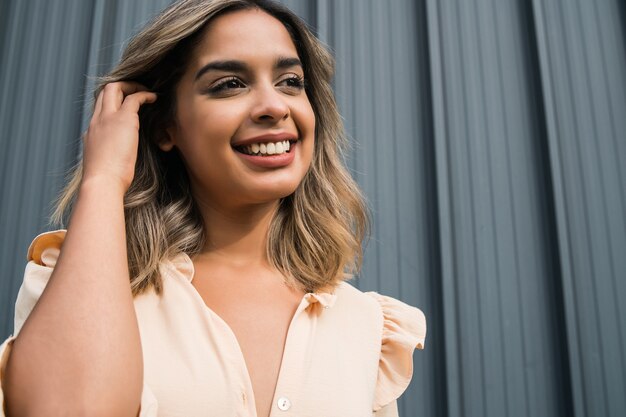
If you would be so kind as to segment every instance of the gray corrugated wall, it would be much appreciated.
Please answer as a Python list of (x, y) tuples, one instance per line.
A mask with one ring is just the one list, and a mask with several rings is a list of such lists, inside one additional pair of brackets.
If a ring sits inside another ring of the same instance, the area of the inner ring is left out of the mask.
[[(359, 286), (365, 290), (374, 289), (423, 308), (430, 327), (425, 351), (416, 352), (414, 379), (399, 405), (402, 416), (623, 416), (626, 410), (626, 243), (626, 5), (621, 0), (393, 0), (386, 2), (370, 0), (284, 1), (311, 24), (337, 55), (336, 95), (355, 146), (347, 160), (369, 198), (375, 224)], [(26, 248), (33, 235), (44, 229), (50, 202), (63, 181), (63, 172), (74, 163), (81, 129), (89, 119), (83, 99), (93, 85), (84, 76), (103, 73), (116, 60), (125, 38), (168, 1), (78, 1), (0, 1), (0, 140), (2, 145), (0, 191), (0, 337), (10, 334), (15, 295), (20, 284)]]

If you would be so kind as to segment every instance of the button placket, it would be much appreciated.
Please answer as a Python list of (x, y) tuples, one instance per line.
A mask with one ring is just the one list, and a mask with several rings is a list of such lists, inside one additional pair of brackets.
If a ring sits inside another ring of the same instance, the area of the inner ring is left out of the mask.
[[(304, 313), (307, 308), (311, 303), (309, 297), (305, 296), (295, 313), (290, 324), (288, 331), (279, 374), (276, 386), (273, 408), (276, 407), (279, 413), (289, 411), (293, 406), (292, 400), (296, 399), (296, 393), (302, 381), (293, 378), (296, 376), (285, 373), (285, 369), (293, 369), (295, 364), (299, 364), (303, 363), (304, 356), (307, 343), (301, 343), (308, 339), (310, 333), (311, 319), (308, 315)], [(293, 344), (293, 339), (302, 342), (297, 344)], [(285, 417), (292, 414), (284, 413)]]

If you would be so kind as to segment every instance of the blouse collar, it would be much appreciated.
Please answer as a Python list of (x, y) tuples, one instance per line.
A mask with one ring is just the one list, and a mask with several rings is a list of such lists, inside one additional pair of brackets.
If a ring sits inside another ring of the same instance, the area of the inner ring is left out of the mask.
[[(195, 274), (193, 263), (189, 256), (185, 253), (180, 253), (169, 260), (169, 262), (178, 273), (191, 283)], [(319, 302), (324, 309), (328, 309), (334, 305), (337, 297), (336, 292), (330, 292), (324, 289), (317, 290), (319, 291), (306, 293), (303, 298), (307, 302), (307, 306), (314, 304)]]

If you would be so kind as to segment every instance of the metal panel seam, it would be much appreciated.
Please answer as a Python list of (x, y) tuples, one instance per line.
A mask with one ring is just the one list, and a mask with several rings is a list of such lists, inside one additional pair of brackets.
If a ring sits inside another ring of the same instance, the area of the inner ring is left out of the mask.
[(457, 349), (459, 345), (456, 295), (454, 279), (455, 267), (451, 256), (454, 252), (452, 217), (450, 203), (451, 195), (448, 160), (447, 136), (445, 108), (445, 88), (442, 75), (443, 65), (443, 58), (440, 45), (441, 37), (439, 22), (439, 12), (437, 0), (426, 0), (426, 7), (428, 31), (428, 43), (430, 58), (431, 90), (433, 122), (433, 140), (435, 144), (435, 169), (437, 174), (436, 185), (440, 239), (440, 264), (443, 300), (443, 331), (445, 343), (445, 362), (448, 415), (453, 416), (463, 416), (462, 409), (461, 372)]
[(565, 202), (562, 167), (558, 142), (558, 130), (556, 120), (556, 112), (551, 80), (551, 70), (548, 55), (548, 43), (543, 11), (543, 5), (541, 0), (532, 0), (532, 9), (536, 31), (536, 35), (541, 87), (543, 97), (549, 154), (550, 170), (552, 176), (554, 203), (558, 237), (557, 248), (560, 258), (562, 287), (565, 307), (565, 317), (573, 320), (567, 320), (568, 355), (571, 379), (571, 384), (574, 415), (580, 417), (585, 416), (585, 400), (583, 396), (583, 384), (581, 370), (581, 361), (578, 341), (579, 337), (576, 316), (577, 316), (575, 295), (573, 289), (572, 262), (569, 244), (569, 231), (567, 227), (567, 212)]

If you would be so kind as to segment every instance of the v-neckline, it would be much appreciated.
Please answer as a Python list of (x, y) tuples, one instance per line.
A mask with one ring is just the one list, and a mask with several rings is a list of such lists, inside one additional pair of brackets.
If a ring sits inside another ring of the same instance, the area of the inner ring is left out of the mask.
[[(251, 407), (254, 411), (254, 417), (259, 417), (256, 408), (256, 394), (252, 383), (252, 379), (239, 341), (235, 333), (228, 323), (223, 318), (207, 305), (201, 295), (191, 281), (187, 281), (192, 288), (196, 301), (202, 303), (207, 314), (217, 320), (227, 331), (234, 344), (237, 348), (237, 353), (238, 359), (243, 366), (245, 381), (251, 392)], [(275, 387), (270, 405), (270, 415), (262, 417), (271, 417), (272, 413), (279, 389), (285, 365), (285, 359), (287, 355), (287, 350), (292, 327), (297, 316), (308, 307), (309, 303), (306, 296), (313, 293), (306, 293), (303, 296), (296, 310), (290, 320), (282, 351), (281, 359)]]
[[(243, 351), (234, 331), (223, 318), (208, 306), (192, 282), (195, 275), (195, 269), (193, 261), (186, 253), (183, 252), (168, 261), (170, 265), (176, 272), (190, 286), (194, 297), (202, 306), (207, 315), (212, 316), (224, 327), (236, 346), (240, 363), (243, 363), (244, 377), (252, 395), (251, 402), (251, 407), (254, 413), (252, 417), (259, 417), (256, 408), (256, 398), (249, 370), (244, 356)], [(275, 388), (270, 406), (270, 414), (266, 417), (271, 417), (277, 397), (285, 369), (285, 358), (287, 358), (290, 337), (295, 319), (309, 306), (314, 303), (320, 303), (325, 310), (335, 304), (336, 296), (335, 290), (341, 285), (338, 285), (332, 293), (324, 291), (305, 293), (302, 297), (299, 304), (290, 321), (285, 339)], [(310, 301), (312, 297), (316, 301)]]

